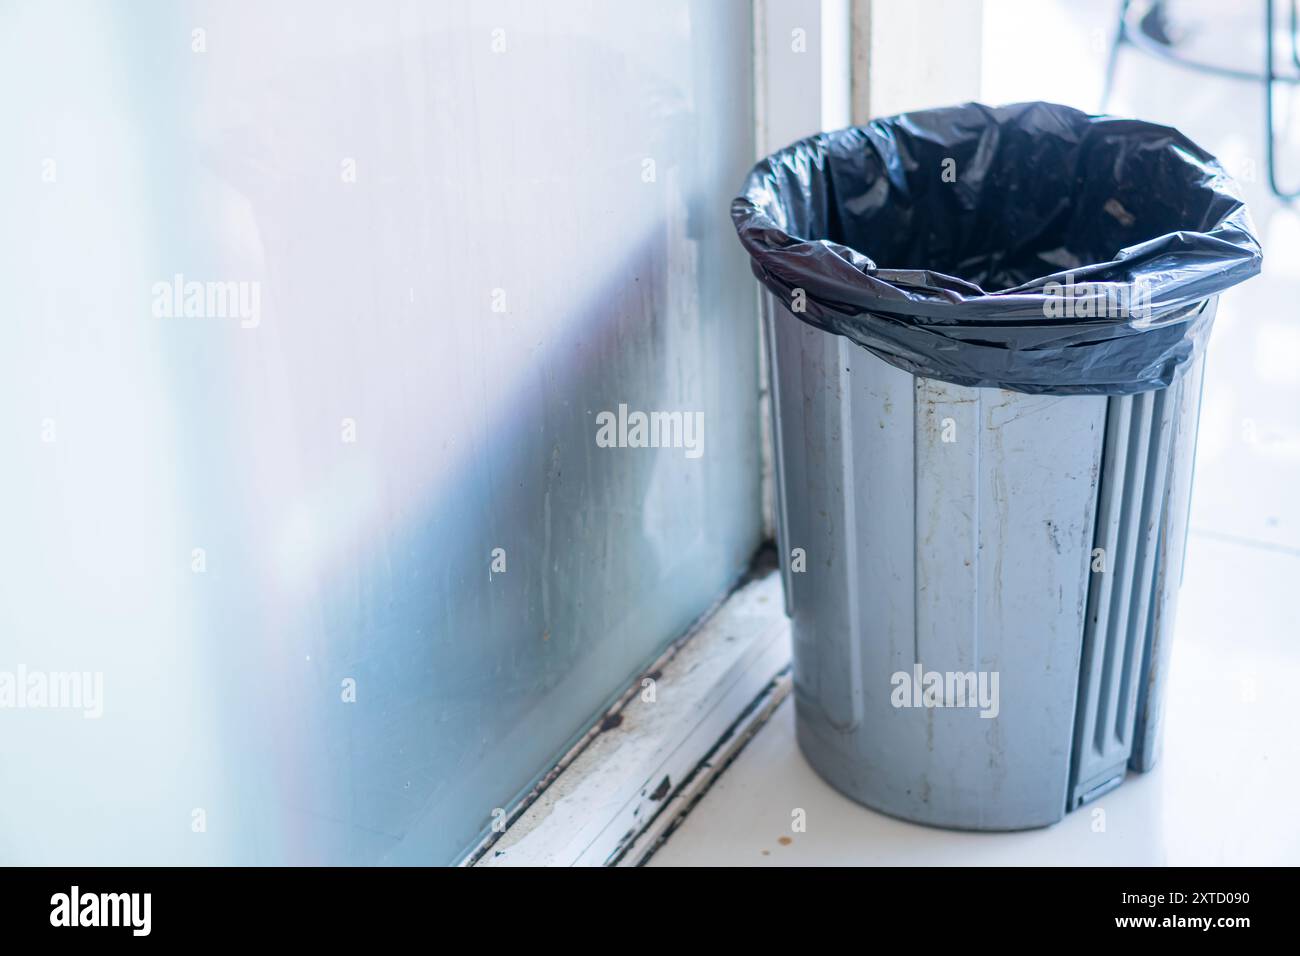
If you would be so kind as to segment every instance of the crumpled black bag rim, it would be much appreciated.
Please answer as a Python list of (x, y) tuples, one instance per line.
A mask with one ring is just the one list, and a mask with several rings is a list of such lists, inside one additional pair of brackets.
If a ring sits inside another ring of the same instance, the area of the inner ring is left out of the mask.
[[(1173, 128), (1143, 121), (1091, 115), (1050, 103), (1026, 103), (996, 108), (971, 103), (873, 120), (870, 124), (807, 137), (757, 163), (731, 207), (732, 218), (758, 279), (787, 306), (795, 289), (803, 289), (807, 309), (796, 317), (828, 332), (846, 336), (895, 365), (915, 374), (959, 384), (1004, 388), (1040, 394), (1127, 394), (1169, 386), (1204, 348), (1214, 314), (1209, 299), (1260, 271), (1262, 256), (1249, 216), (1235, 184), (1214, 158)], [(771, 213), (808, 197), (776, 193), (777, 170), (803, 170), (803, 177), (825, 176), (829, 153), (852, 137), (865, 138), (878, 150), (892, 142), (899, 124), (923, 122), (928, 130), (948, 120), (968, 135), (971, 123), (1043, 122), (1045, 117), (1098, 135), (1166, 137), (1172, 158), (1187, 162), (1219, 213), (1213, 222), (1146, 239), (1120, 249), (1106, 261), (1045, 274), (1007, 289), (987, 291), (960, 277), (925, 268), (880, 266), (858, 250), (829, 240), (791, 235)], [(1130, 283), (1140, 278), (1149, 282), (1150, 315), (1073, 318), (1066, 324), (1045, 315), (1049, 283)], [(1017, 344), (1032, 329), (1036, 345)], [(1060, 329), (1059, 343), (1043, 338)]]

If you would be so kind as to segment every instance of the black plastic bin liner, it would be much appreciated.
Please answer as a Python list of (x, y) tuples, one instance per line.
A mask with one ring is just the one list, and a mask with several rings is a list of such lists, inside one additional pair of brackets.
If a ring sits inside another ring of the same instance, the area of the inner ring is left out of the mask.
[(1261, 250), (1237, 187), (1213, 158), (1171, 127), (1089, 114), (1056, 104), (1028, 103), (994, 108), (973, 104), (909, 113), (802, 140), (755, 165), (732, 209), (732, 217), (757, 279), (801, 319), (826, 331), (845, 336), (892, 364), (917, 375), (959, 384), (1045, 394), (1129, 394), (1169, 386), (1206, 344), (1214, 315), (1207, 299), (1260, 271)]

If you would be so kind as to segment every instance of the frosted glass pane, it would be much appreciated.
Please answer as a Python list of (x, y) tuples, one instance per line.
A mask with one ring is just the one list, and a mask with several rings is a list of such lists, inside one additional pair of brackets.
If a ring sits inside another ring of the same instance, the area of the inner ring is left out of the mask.
[[(6, 439), (0, 477), (0, 671), (101, 673), (102, 715), (37, 707), (0, 711), (0, 863), (447, 863), (472, 844), (631, 677), (735, 581), (760, 538), (755, 292), (728, 218), (728, 204), (752, 158), (749, 4), (741, 2), (593, 3), (120, 2), (12, 3), (0, 9), (0, 97), (6, 119), (0, 259), (8, 319), (0, 359), (0, 426)], [(600, 448), (597, 418), (619, 406), (703, 415), (702, 446)]]

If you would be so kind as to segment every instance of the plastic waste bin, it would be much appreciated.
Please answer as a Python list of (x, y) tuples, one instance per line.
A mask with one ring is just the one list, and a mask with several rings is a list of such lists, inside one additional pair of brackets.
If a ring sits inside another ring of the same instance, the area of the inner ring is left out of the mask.
[(1173, 129), (1033, 102), (994, 109), (977, 104), (906, 114), (803, 140), (757, 164), (731, 208), (738, 234), (766, 291), (765, 333), (773, 400), (779, 543), (788, 614), (792, 617), (797, 736), (806, 759), (834, 787), (872, 808), (913, 821), (965, 829), (1017, 829), (1050, 824), (1157, 759), (1163, 690), (1186, 535), (1204, 353), (1220, 291), (1258, 272), (1262, 254), (1238, 191), (1214, 159)]

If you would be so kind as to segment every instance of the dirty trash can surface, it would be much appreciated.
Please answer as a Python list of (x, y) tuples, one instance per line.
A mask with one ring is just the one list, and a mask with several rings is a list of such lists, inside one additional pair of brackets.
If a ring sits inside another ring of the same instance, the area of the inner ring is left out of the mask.
[(788, 612), (792, 615), (798, 739), (808, 761), (834, 786), (868, 806), (918, 822), (978, 830), (1043, 826), (1121, 782), (1125, 769), (1149, 770), (1158, 752), (1160, 707), (1184, 547), (1205, 347), (1221, 291), (1259, 271), (1261, 252), (1237, 190), (1212, 157), (1172, 129), (1036, 103), (993, 109), (975, 104), (908, 114), (803, 140), (757, 164), (731, 209), (738, 234), (765, 289), (765, 335), (772, 376), (779, 540)]

